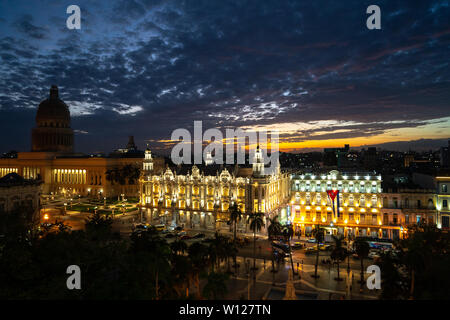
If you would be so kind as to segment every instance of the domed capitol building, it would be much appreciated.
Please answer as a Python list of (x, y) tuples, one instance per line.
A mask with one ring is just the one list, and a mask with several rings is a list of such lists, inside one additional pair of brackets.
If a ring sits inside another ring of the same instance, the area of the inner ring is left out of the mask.
[(73, 153), (73, 131), (70, 126), (71, 121), (69, 108), (59, 97), (57, 86), (53, 85), (50, 90), (50, 97), (40, 103), (36, 116), (36, 127), (32, 131), (32, 151), (37, 152), (62, 152)]
[[(143, 152), (138, 152), (132, 136), (126, 148), (107, 156), (96, 156), (74, 153), (74, 132), (71, 126), (70, 108), (59, 96), (59, 91), (57, 85), (51, 85), (49, 97), (39, 104), (36, 115), (36, 127), (32, 129), (31, 152), (19, 152), (16, 158), (0, 158), (0, 178), (12, 172), (16, 173), (26, 179), (41, 179), (43, 183), (43, 194), (68, 194), (85, 196), (108, 197), (124, 194), (128, 196), (138, 196), (138, 179), (131, 184), (120, 185), (108, 180), (107, 173), (108, 171), (129, 165), (141, 169), (144, 158)], [(156, 172), (164, 167), (164, 158), (155, 158), (154, 163)]]

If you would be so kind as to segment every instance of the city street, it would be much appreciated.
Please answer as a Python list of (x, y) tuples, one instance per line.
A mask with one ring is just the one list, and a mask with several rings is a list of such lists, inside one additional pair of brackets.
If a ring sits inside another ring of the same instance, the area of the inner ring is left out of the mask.
[[(235, 269), (231, 260), (230, 267), (224, 261), (221, 266), (222, 271), (231, 271), (232, 274), (228, 282), (229, 293), (226, 298), (231, 299), (249, 298), (254, 299), (283, 299), (286, 282), (291, 265), (288, 257), (281, 263), (274, 262), (274, 267), (276, 272), (272, 272), (272, 249), (271, 242), (265, 237), (257, 236), (255, 251), (257, 269), (256, 274), (256, 282), (253, 281), (253, 271), (247, 272), (253, 265), (253, 233), (239, 233), (238, 237), (247, 237), (250, 241), (245, 245), (239, 248), (237, 260), (239, 266)], [(362, 292), (360, 292), (360, 261), (350, 258), (350, 269), (352, 276), (351, 294), (347, 296), (348, 259), (340, 263), (340, 277), (344, 280), (340, 281), (334, 280), (337, 276), (337, 267), (322, 263), (322, 259), (329, 259), (330, 251), (320, 251), (318, 270), (319, 279), (313, 278), (315, 268), (316, 254), (305, 254), (305, 248), (301, 249), (293, 249), (293, 263), (295, 271), (299, 273), (294, 276), (294, 285), (299, 299), (375, 299), (378, 293), (376, 291), (368, 290), (366, 285), (362, 285)], [(54, 220), (63, 221), (74, 230), (84, 229), (84, 223), (92, 213), (71, 211), (67, 210), (66, 214), (60, 214), (61, 210), (57, 209), (58, 205), (52, 204), (55, 208), (46, 207), (45, 212), (50, 214)], [(112, 230), (126, 236), (131, 234), (134, 225), (140, 222), (139, 211), (116, 215), (113, 220)], [(214, 231), (199, 229), (186, 229), (186, 233), (191, 236), (197, 233), (204, 233), (208, 239), (214, 237)], [(314, 247), (316, 244), (305, 242), (306, 238), (296, 239), (292, 239), (292, 243), (297, 242), (303, 243), (305, 247)], [(232, 237), (233, 233), (228, 230), (217, 230), (220, 234)], [(189, 245), (203, 239), (189, 239), (185, 241)], [(372, 264), (372, 260), (365, 259), (364, 264), (365, 268)], [(177, 238), (167, 238), (168, 243), (172, 242)]]

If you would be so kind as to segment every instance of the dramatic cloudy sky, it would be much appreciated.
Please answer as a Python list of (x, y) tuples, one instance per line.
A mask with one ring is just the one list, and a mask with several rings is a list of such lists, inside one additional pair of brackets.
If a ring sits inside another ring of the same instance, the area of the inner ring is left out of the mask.
[[(51, 1), (1, 0), (0, 8), (0, 151), (30, 149), (31, 129), (38, 103), (46, 98), (51, 84), (59, 85), (61, 97), (70, 107), (77, 151), (107, 151), (125, 145), (130, 134), (142, 149), (148, 140), (155, 149), (167, 146), (173, 129), (191, 128), (194, 120), (203, 120), (203, 127), (239, 127), (249, 130), (279, 129), (281, 133), (280, 148), (309, 150), (349, 143), (353, 146), (420, 139), (441, 139), (450, 137), (450, 8), (448, 0), (406, 1), (263, 0), (191, 0)], [(72, 4), (80, 5), (82, 18), (81, 30), (66, 29), (66, 8)], [(368, 30), (366, 9), (372, 3), (381, 7), (382, 30)]]

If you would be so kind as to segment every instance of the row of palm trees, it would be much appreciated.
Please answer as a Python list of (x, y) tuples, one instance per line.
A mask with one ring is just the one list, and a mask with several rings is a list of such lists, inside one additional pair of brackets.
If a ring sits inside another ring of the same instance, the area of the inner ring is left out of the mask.
[[(155, 295), (157, 300), (161, 297), (159, 288), (161, 283), (167, 284), (168, 279), (171, 279), (171, 288), (176, 292), (176, 296), (180, 298), (188, 298), (192, 296), (189, 292), (189, 288), (195, 288), (195, 293), (196, 299), (201, 299), (202, 297), (218, 299), (224, 297), (227, 292), (226, 280), (231, 272), (230, 259), (236, 257), (238, 251), (235, 242), (231, 239), (216, 233), (214, 238), (208, 243), (196, 242), (189, 246), (183, 240), (177, 239), (173, 242), (169, 244), (155, 228), (151, 228), (144, 232), (134, 232), (131, 237), (133, 250), (141, 253), (141, 249), (150, 255), (149, 258), (150, 269), (153, 273), (155, 281)], [(200, 278), (206, 279), (207, 281), (202, 291), (200, 291)]]
[[(254, 212), (247, 215), (246, 223), (248, 224), (250, 229), (253, 233), (253, 270), (256, 270), (256, 233), (261, 231), (262, 228), (265, 227), (264, 219), (264, 214), (260, 212)], [(233, 225), (233, 237), (234, 243), (236, 243), (237, 233), (237, 224), (239, 223), (243, 216), (242, 212), (236, 202), (230, 208), (230, 218), (229, 223)], [(236, 266), (236, 259), (234, 262)], [(255, 278), (255, 272), (254, 275)]]
[[(229, 222), (233, 227), (233, 240), (220, 235), (216, 232), (215, 236), (211, 243), (207, 246), (201, 243), (195, 243), (188, 248), (183, 241), (177, 240), (171, 244), (172, 251), (178, 258), (188, 250), (188, 257), (192, 256), (196, 264), (191, 270), (201, 271), (200, 265), (209, 265), (210, 269), (208, 276), (208, 284), (211, 279), (211, 285), (206, 285), (212, 296), (218, 295), (215, 290), (222, 292), (223, 287), (219, 280), (224, 278), (218, 275), (221, 262), (226, 261), (228, 266), (227, 273), (230, 274), (230, 258), (233, 258), (235, 269), (237, 266), (236, 256), (238, 251), (237, 246), (237, 226), (243, 217), (243, 213), (235, 203), (230, 209), (230, 218)], [(268, 233), (269, 239), (282, 236), (289, 246), (291, 268), (295, 272), (292, 256), (291, 240), (294, 234), (293, 228), (292, 224), (282, 225), (278, 220), (278, 216), (269, 219)], [(253, 270), (256, 270), (256, 233), (261, 231), (265, 227), (264, 218), (264, 214), (259, 212), (255, 212), (246, 215), (246, 222), (253, 233)], [(340, 277), (340, 264), (350, 254), (343, 245), (344, 239), (343, 235), (333, 236), (334, 246), (329, 257), (337, 264), (337, 276), (336, 280), (343, 280)], [(368, 258), (369, 248), (368, 242), (358, 238), (353, 245), (361, 263), (361, 286), (364, 281), (364, 258)], [(314, 278), (318, 278), (319, 252), (319, 244), (324, 242), (325, 234), (325, 230), (318, 225), (313, 231), (313, 235), (316, 240), (317, 247)], [(195, 273), (197, 283), (200, 272)]]
[[(290, 245), (290, 241), (294, 235), (291, 223), (283, 226), (278, 220), (278, 216), (273, 217), (275, 218), (269, 219), (268, 233), (269, 239), (282, 235), (285, 239), (285, 241), (289, 244), (290, 258), (292, 270), (294, 270), (292, 256), (292, 250)], [(345, 260), (346, 256), (348, 259), (350, 254), (343, 245), (344, 239), (344, 235), (333, 235), (332, 238), (334, 242), (334, 246), (329, 257), (337, 264), (337, 276), (336, 280), (342, 280), (340, 277), (340, 263)], [(360, 281), (361, 285), (364, 283), (364, 259), (368, 257), (370, 248), (368, 242), (363, 239), (356, 239), (354, 246), (355, 251), (361, 263)], [(319, 248), (320, 244), (324, 242), (325, 236), (325, 230), (318, 225), (313, 229), (312, 234), (316, 241), (317, 248), (316, 252), (315, 271), (312, 277), (319, 278), (318, 271), (320, 249)]]

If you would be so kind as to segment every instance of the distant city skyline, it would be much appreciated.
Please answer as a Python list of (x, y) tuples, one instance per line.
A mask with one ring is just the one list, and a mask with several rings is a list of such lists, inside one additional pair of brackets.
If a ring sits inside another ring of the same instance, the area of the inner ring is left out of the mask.
[[(82, 17), (81, 31), (66, 29), (66, 1), (3, 1), (0, 5), (0, 133), (0, 151), (30, 151), (32, 129), (38, 104), (47, 97), (51, 84), (58, 85), (61, 97), (70, 108), (75, 136), (75, 151), (89, 153), (99, 151), (108, 152), (125, 146), (130, 135), (135, 136), (136, 143), (142, 150), (148, 141), (153, 149), (168, 153), (171, 144), (167, 144), (173, 130), (180, 128), (191, 130), (194, 120), (203, 120), (205, 130), (214, 127), (253, 130), (280, 130), (280, 151), (291, 152), (319, 151), (329, 147), (359, 147), (431, 139), (430, 150), (447, 145), (450, 129), (450, 54), (449, 1), (377, 1), (382, 17), (382, 30), (366, 29), (366, 9), (372, 1), (321, 2), (291, 1), (137, 1), (77, 1)], [(389, 147), (402, 149), (402, 143)]]

